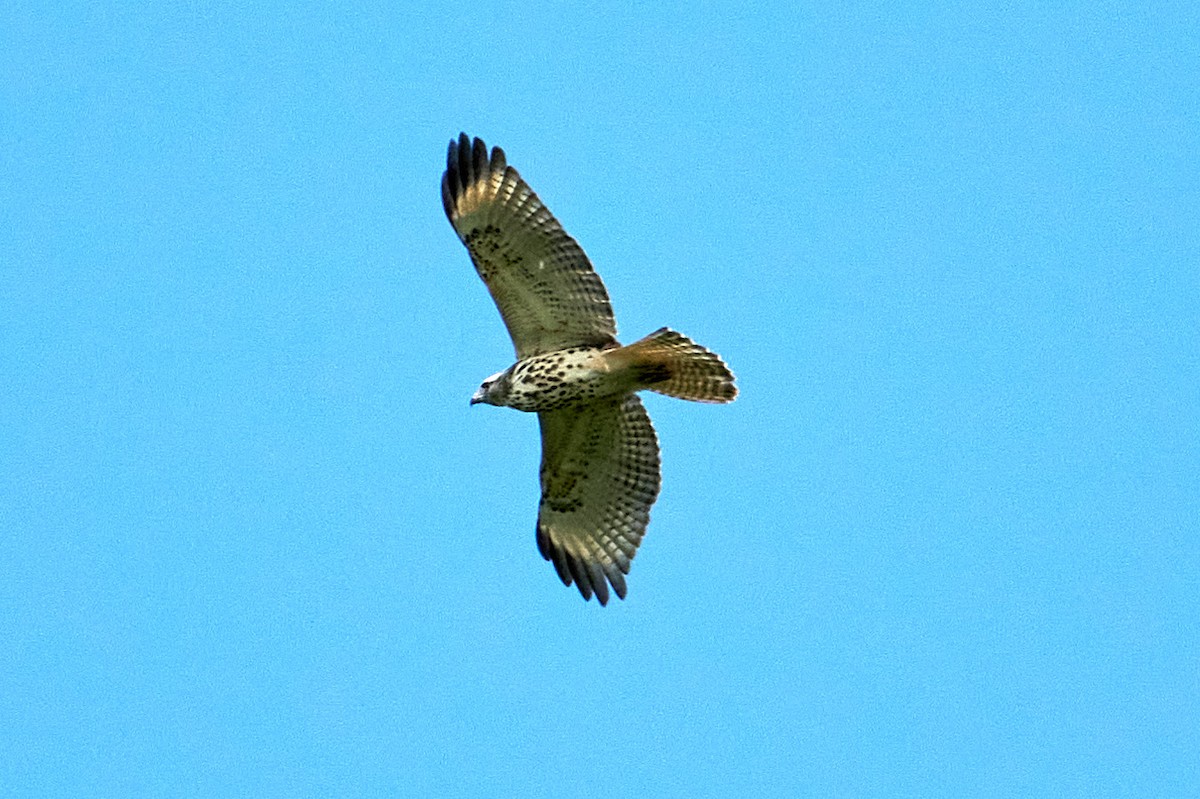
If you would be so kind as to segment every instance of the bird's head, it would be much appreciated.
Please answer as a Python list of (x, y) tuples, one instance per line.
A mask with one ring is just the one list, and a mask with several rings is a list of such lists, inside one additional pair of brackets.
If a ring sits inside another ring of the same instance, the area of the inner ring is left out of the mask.
[(508, 375), (510, 370), (506, 370), (491, 376), (484, 381), (470, 400), (471, 405), (482, 403), (502, 406), (506, 404), (509, 387)]

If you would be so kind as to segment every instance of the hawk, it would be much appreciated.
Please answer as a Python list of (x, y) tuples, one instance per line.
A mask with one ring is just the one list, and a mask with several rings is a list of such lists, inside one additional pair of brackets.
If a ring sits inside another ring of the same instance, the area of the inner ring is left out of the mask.
[(540, 554), (552, 563), (565, 586), (575, 584), (586, 601), (594, 594), (602, 606), (609, 600), (609, 585), (622, 600), (626, 597), (626, 574), (643, 537), (661, 485), (659, 448), (654, 428), (636, 392), (644, 389), (687, 400), (723, 404), (736, 398), (735, 378), (719, 356), (665, 327), (626, 347), (617, 342), (615, 321), (606, 289), (583, 251), (506, 160), (503, 150), (463, 134), (450, 142), (441, 188), (444, 210), (496, 304), (510, 334), (517, 360), (511, 367), (486, 379), (470, 401), (537, 413), (542, 437), (541, 496), (535, 535)]

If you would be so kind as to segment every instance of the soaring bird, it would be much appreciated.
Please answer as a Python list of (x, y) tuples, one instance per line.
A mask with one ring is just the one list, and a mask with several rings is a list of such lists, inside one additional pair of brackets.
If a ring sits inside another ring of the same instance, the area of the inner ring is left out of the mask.
[(620, 345), (607, 290), (583, 251), (507, 161), (504, 152), (464, 133), (450, 142), (441, 190), (445, 212), (496, 304), (512, 339), (517, 359), (512, 366), (486, 379), (470, 401), (537, 413), (542, 437), (541, 496), (535, 536), (539, 552), (552, 563), (565, 586), (574, 583), (586, 601), (594, 594), (602, 606), (609, 600), (609, 585), (622, 600), (627, 595), (626, 574), (643, 537), (660, 487), (660, 458), (656, 433), (636, 392), (646, 390), (697, 402), (728, 403), (738, 394), (733, 375), (718, 355), (665, 327), (628, 346)]

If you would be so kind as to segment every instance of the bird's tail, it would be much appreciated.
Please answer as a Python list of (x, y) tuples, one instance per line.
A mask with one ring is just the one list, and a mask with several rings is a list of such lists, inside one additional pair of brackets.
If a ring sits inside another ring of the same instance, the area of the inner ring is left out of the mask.
[(631, 369), (639, 387), (681, 399), (701, 402), (724, 403), (732, 401), (737, 395), (734, 376), (718, 355), (697, 344), (685, 336), (667, 328), (662, 328), (636, 342), (606, 353), (607, 357)]

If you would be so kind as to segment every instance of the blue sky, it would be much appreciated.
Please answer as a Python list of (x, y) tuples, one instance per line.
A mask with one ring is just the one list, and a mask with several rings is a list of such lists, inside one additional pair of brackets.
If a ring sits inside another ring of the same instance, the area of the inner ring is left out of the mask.
[[(0, 792), (7, 796), (1184, 796), (1200, 792), (1200, 268), (1200, 13), (1190, 3), (822, 4), (395, 4), (66, 4), (8, 4), (0, 14), (0, 632)], [(625, 341), (669, 324), (724, 355), (743, 391), (727, 408), (646, 397), (663, 446), (664, 487), (623, 601), (601, 608), (562, 586), (534, 547), (539, 442), (532, 416), (467, 403), (480, 380), (512, 361), (503, 325), (442, 212), (438, 188), (448, 140), (463, 130), (499, 146), (589, 254), (608, 286)]]

